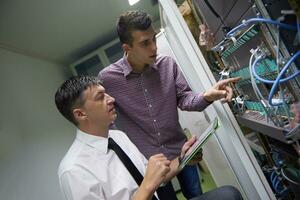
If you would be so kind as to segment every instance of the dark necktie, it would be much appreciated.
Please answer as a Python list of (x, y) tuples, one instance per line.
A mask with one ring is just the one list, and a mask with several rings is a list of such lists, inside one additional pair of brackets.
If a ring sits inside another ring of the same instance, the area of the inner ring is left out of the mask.
[(124, 151), (121, 148), (112, 138), (108, 138), (108, 148), (113, 150), (116, 153), (119, 158), (123, 163), (127, 169), (133, 177), (138, 185), (140, 185), (141, 184), (143, 180), (143, 176), (142, 175), (138, 170), (134, 164)]

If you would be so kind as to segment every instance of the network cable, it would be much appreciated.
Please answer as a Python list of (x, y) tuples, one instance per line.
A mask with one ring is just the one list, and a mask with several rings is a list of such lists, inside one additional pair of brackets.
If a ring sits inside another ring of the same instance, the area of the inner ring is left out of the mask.
[(260, 91), (261, 90), (259, 90), (253, 75), (252, 70), (252, 63), (254, 56), (258, 53), (256, 52), (260, 49), (258, 48), (254, 50), (253, 50), (249, 60), (249, 71), (251, 83), (253, 88), (256, 95), (259, 100), (264, 100), (264, 98)]
[[(278, 24), (277, 26), (276, 43), (276, 59), (277, 71), (278, 75), (280, 72), (280, 67), (279, 69), (280, 63), (280, 31)], [(288, 118), (287, 118), (289, 123), (291, 123), (291, 117), (290, 113), (288, 109), (288, 103), (287, 105), (286, 101), (283, 101), (284, 97), (284, 90), (283, 90), (281, 85), (279, 83), (279, 90), (280, 98), (282, 99), (283, 105), (283, 109), (285, 113)], [(280, 21), (284, 19), (284, 17), (282, 16), (278, 18), (277, 21)], [(297, 22), (298, 24), (298, 21)]]
[[(254, 75), (256, 79), (267, 84), (274, 84), (276, 80), (272, 80), (264, 79), (259, 76), (256, 71), (256, 66), (264, 57), (264, 55), (261, 55), (256, 58), (257, 59), (253, 62), (252, 66), (252, 70), (253, 74)], [(296, 72), (288, 77), (279, 80), (279, 83), (283, 83), (288, 81), (292, 79), (300, 74), (300, 70), (297, 70)], [(300, 51), (298, 51), (287, 63), (281, 71), (282, 73), (284, 68), (289, 67), (292, 62), (300, 55)], [(288, 69), (288, 68), (284, 70), (284, 72)]]
[(298, 24), (295, 26), (287, 24), (272, 20), (263, 18), (251, 18), (247, 20), (243, 20), (241, 24), (237, 26), (228, 32), (226, 35), (228, 38), (233, 37), (237, 31), (249, 25), (249, 24), (258, 23), (266, 23), (276, 25), (282, 28), (283, 28), (296, 31), (299, 29), (300, 24)]
[[(281, 126), (282, 124), (280, 120), (276, 117), (275, 116), (277, 115), (273, 115), (271, 110), (270, 105), (274, 106), (275, 105), (281, 105), (286, 106), (286, 102), (284, 100), (282, 94), (282, 100), (281, 100), (277, 103), (276, 104), (272, 98), (273, 97), (277, 87), (279, 84), (290, 80), (296, 76), (300, 74), (300, 70), (289, 77), (282, 79), (281, 78), (292, 62), (299, 56), (300, 56), (300, 52), (297, 52), (286, 64), (275, 80), (270, 80), (264, 79), (259, 76), (256, 71), (256, 66), (260, 60), (261, 61), (265, 56), (262, 52), (260, 56), (259, 54), (253, 64), (252, 63), (254, 56), (258, 54), (259, 48), (256, 48), (258, 49), (252, 51), (252, 54), (249, 61), (249, 70), (251, 82), (254, 91), (258, 99), (259, 99), (263, 106), (263, 108), (267, 115), (269, 119), (271, 119), (274, 124), (274, 125)], [(259, 89), (253, 76), (262, 82), (269, 84), (273, 84), (272, 89), (268, 98), (268, 100), (265, 100)], [(288, 118), (288, 119), (290, 123), (290, 116), (288, 115), (287, 114)], [(274, 84), (277, 79), (278, 83)], [(284, 106), (284, 109), (288, 112), (285, 108)]]
[(285, 65), (278, 75), (272, 86), (269, 96), (269, 104), (275, 106), (282, 105), (283, 103), (281, 102), (277, 103), (273, 103), (272, 100), (272, 98), (274, 95), (278, 86), (281, 82), (281, 80), (283, 80), (283, 82), (285, 82), (284, 80), (288, 81), (299, 75), (300, 75), (300, 70), (298, 70), (292, 75), (288, 77), (287, 78), (281, 79), (288, 69), (290, 65), (294, 62), (294, 60), (300, 56), (300, 51), (298, 51), (295, 55), (294, 54)]
[(289, 67), (294, 61), (296, 59), (300, 56), (300, 51), (299, 51), (291, 57), (280, 72), (275, 80), (270, 80), (261, 78), (257, 73), (256, 70), (256, 64), (262, 60), (264, 56), (262, 55), (258, 56), (252, 65), (252, 72), (255, 77), (255, 78), (264, 83), (269, 84), (273, 84), (270, 92), (268, 100), (270, 105), (274, 106), (278, 106), (284, 104), (281, 102), (274, 102), (273, 104), (272, 98), (274, 95), (279, 84), (289, 81), (300, 74), (300, 70), (298, 70), (293, 74), (287, 77), (282, 79), (282, 76), (285, 74)]
[(286, 179), (286, 177), (283, 172), (283, 168), (282, 166), (273, 170), (270, 176), (270, 180), (271, 184), (275, 191), (278, 196), (282, 197), (287, 195), (287, 193), (290, 189), (290, 188), (285, 186), (282, 181), (283, 177), (284, 178), (287, 180), (289, 180), (290, 179)]
[(249, 71), (251, 83), (252, 87), (257, 98), (262, 105), (263, 108), (265, 112), (267, 117), (276, 125), (280, 124), (280, 123), (277, 117), (274, 117), (274, 120), (270, 111), (270, 107), (267, 102), (268, 102), (263, 96), (260, 91), (257, 85), (252, 72), (252, 62), (255, 55), (256, 57), (258, 50), (259, 52), (259, 48), (258, 48), (254, 50), (252, 48), (252, 53), (249, 60)]
[(271, 174), (270, 179), (272, 185), (274, 189), (277, 194), (281, 194), (282, 190), (281, 192), (279, 188), (281, 186), (282, 189), (282, 185), (278, 185), (282, 182), (281, 181), (279, 173), (278, 175), (275, 168), (274, 170)]

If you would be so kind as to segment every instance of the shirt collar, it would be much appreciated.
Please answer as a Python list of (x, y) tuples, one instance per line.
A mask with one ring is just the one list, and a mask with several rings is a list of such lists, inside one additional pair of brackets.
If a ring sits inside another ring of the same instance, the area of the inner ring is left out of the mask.
[(150, 67), (156, 70), (158, 70), (158, 66), (157, 66), (156, 62), (152, 64), (151, 63)]
[(133, 71), (131, 66), (128, 61), (125, 53), (124, 52), (123, 59), (123, 71), (125, 78), (127, 76)]
[(77, 139), (86, 144), (96, 149), (101, 153), (106, 154), (108, 150), (108, 138), (103, 137), (99, 136), (95, 136), (84, 132), (79, 129), (77, 129), (76, 134), (76, 139)]
[[(123, 59), (123, 63), (122, 61), (123, 65), (123, 73), (126, 78), (133, 70), (127, 59), (126, 55), (124, 52)], [(155, 63), (150, 65), (150, 67), (156, 70), (158, 69), (158, 67), (156, 63), (155, 61)]]

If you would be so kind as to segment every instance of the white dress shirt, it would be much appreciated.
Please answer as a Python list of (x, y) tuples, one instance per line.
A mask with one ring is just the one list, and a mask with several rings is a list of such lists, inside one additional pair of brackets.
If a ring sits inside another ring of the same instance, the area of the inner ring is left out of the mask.
[[(61, 162), (59, 168), (58, 173), (61, 189), (66, 200), (98, 200), (102, 199), (113, 200), (129, 200), (138, 188), (138, 186), (133, 178), (114, 151), (108, 149), (108, 139), (103, 137), (95, 136), (77, 130), (76, 138), (69, 150)], [(123, 132), (116, 130), (109, 130), (109, 137), (113, 138), (130, 158), (142, 175), (145, 175), (146, 166), (148, 161), (146, 159), (139, 151), (136, 147)]]

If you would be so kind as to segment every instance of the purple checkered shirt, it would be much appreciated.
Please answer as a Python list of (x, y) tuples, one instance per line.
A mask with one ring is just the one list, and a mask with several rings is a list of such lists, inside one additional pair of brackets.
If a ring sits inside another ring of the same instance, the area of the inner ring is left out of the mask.
[(187, 140), (179, 123), (177, 105), (181, 110), (196, 111), (201, 111), (207, 107), (209, 103), (205, 101), (202, 95), (194, 93), (190, 88), (174, 60), (170, 57), (159, 55), (154, 64), (149, 66), (141, 73), (135, 73), (132, 69), (125, 56), (118, 61), (105, 68), (99, 73), (98, 78), (102, 81), (107, 93), (114, 97), (116, 101), (116, 108), (118, 113), (118, 117), (116, 123), (118, 128), (125, 132), (131, 140), (145, 156), (148, 160), (150, 156), (158, 153), (162, 153), (168, 157), (168, 159), (172, 159), (180, 155), (182, 145)]

